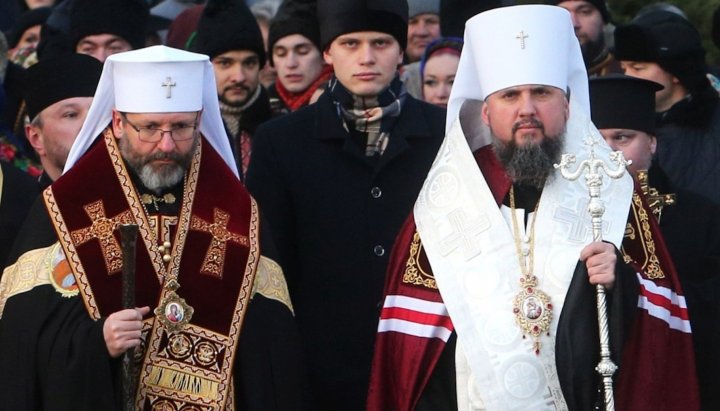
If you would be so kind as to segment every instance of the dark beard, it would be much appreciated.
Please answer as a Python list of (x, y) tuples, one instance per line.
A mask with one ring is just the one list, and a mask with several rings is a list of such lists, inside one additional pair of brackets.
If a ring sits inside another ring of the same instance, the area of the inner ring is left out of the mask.
[(607, 55), (607, 50), (605, 46), (605, 42), (604, 33), (602, 32), (597, 40), (588, 41), (584, 44), (581, 45), (581, 51), (583, 58), (584, 63), (586, 68), (591, 68), (604, 59)]
[[(223, 91), (223, 93), (218, 96), (220, 102), (230, 107), (236, 108), (241, 107), (247, 104), (253, 96), (256, 90), (250, 90), (247, 86), (243, 85), (237, 85), (233, 86), (226, 87)], [(226, 99), (224, 95), (226, 91), (227, 91), (233, 88), (240, 88), (245, 91), (247, 96), (244, 100), (240, 101), (230, 101)], [(259, 84), (258, 87), (262, 87)]]
[(527, 144), (520, 147), (515, 143), (514, 136), (511, 141), (506, 143), (493, 136), (493, 149), (498, 159), (502, 163), (513, 182), (522, 183), (533, 186), (541, 190), (547, 180), (553, 177), (554, 164), (559, 163), (564, 145), (565, 131), (563, 130), (558, 136), (546, 136), (540, 144)]

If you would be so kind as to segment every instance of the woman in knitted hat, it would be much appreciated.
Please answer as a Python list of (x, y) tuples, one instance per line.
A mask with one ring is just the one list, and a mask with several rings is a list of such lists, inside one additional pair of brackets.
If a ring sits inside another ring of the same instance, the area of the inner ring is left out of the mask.
[(424, 101), (446, 108), (457, 69), (463, 44), (462, 38), (446, 37), (437, 40), (431, 43), (426, 50), (420, 64), (420, 72), (422, 79), (423, 89), (422, 87)]

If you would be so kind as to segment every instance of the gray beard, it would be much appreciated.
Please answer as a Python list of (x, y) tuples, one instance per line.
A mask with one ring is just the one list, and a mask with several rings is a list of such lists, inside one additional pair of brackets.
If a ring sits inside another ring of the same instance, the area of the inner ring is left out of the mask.
[[(161, 153), (157, 153), (143, 157), (133, 152), (126, 138), (120, 138), (118, 142), (121, 153), (128, 165), (136, 174), (144, 186), (157, 194), (161, 193), (162, 189), (172, 187), (181, 181), (189, 168), (194, 154), (199, 144), (199, 139), (196, 138), (190, 151), (185, 155)], [(174, 160), (173, 164), (165, 165), (159, 168), (155, 168), (149, 163), (153, 160), (162, 158), (168, 158)]]
[(557, 136), (546, 136), (540, 144), (530, 144), (520, 147), (515, 143), (514, 139), (507, 143), (503, 142), (493, 135), (493, 149), (497, 157), (505, 168), (508, 175), (514, 182), (531, 185), (541, 190), (546, 182), (553, 178), (554, 164), (559, 163), (564, 145), (565, 137), (565, 129)]

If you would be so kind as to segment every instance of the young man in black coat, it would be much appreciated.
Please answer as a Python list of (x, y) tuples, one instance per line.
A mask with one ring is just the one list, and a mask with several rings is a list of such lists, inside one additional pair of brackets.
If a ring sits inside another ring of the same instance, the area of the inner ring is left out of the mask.
[(310, 369), (310, 383), (315, 409), (364, 410), (386, 266), (395, 236), (410, 211), (444, 135), (444, 111), (406, 95), (395, 68), (402, 62), (407, 35), (407, 3), (395, 1), (320, 1), (318, 7), (324, 60), (334, 66), (334, 76), (327, 90), (315, 104), (261, 126), (256, 133), (247, 183), (271, 227), (288, 282)]

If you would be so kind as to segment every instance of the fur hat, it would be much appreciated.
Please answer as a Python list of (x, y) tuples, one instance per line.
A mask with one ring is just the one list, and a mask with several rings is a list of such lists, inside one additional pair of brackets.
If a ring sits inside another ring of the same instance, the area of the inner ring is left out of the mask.
[(320, 34), (318, 24), (316, 6), (316, 2), (311, 0), (285, 0), (281, 5), (277, 13), (271, 22), (269, 30), (268, 41), (268, 54), (271, 65), (273, 64), (272, 51), (275, 43), (280, 39), (289, 35), (296, 34), (302, 35), (308, 39), (321, 51)]
[(81, 39), (90, 35), (105, 34), (117, 35), (125, 40), (135, 49), (144, 47), (147, 23), (149, 15), (149, 10), (144, 0), (74, 0), (70, 17), (70, 34), (72, 46), (74, 49)]
[(334, 39), (343, 34), (362, 31), (377, 31), (392, 35), (398, 42), (403, 51), (407, 46), (408, 3), (404, 0), (318, 0), (318, 20), (319, 20), (322, 49), (327, 49)]
[(208, 55), (211, 59), (220, 54), (233, 50), (252, 50), (258, 54), (261, 68), (265, 63), (265, 51), (263, 39), (258, 25), (255, 18), (242, 0), (209, 0), (204, 9), (199, 21), (195, 37), (190, 47), (192, 51)]
[(663, 69), (677, 77), (686, 88), (692, 91), (707, 85), (705, 57), (705, 53), (699, 32), (689, 21), (674, 13), (666, 11), (656, 11), (637, 17), (628, 24), (617, 27), (614, 33), (615, 39), (613, 52), (617, 60), (622, 60), (652, 62), (659, 64)]

